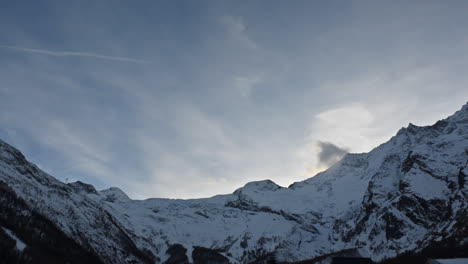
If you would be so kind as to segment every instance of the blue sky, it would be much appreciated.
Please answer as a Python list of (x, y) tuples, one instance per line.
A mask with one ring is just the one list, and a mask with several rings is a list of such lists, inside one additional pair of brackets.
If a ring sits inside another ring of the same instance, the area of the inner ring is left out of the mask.
[(203, 197), (231, 192), (249, 181), (271, 179), (282, 186), (305, 179), (331, 164), (320, 160), (328, 150), (364, 152), (389, 139), (400, 128), (410, 122), (420, 125), (430, 124), (455, 112), (468, 100), (468, 1), (111, 1), (2, 1), (0, 9), (0, 138), (18, 148), (33, 162), (52, 175), (64, 181), (80, 180), (94, 184), (99, 189), (117, 185), (134, 198), (162, 197), (179, 198)]

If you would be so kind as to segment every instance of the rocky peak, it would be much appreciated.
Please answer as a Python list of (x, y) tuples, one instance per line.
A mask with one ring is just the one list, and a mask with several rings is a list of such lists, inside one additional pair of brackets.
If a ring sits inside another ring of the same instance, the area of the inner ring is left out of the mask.
[(97, 190), (95, 189), (93, 185), (81, 182), (82, 181), (77, 181), (75, 182), (66, 184), (77, 192), (82, 192), (86, 194), (98, 194)]
[(270, 180), (264, 180), (260, 181), (256, 181), (247, 183), (245, 186), (238, 189), (234, 192), (234, 194), (245, 193), (269, 191), (275, 191), (280, 189), (283, 188), (272, 181)]
[(106, 198), (103, 199), (110, 202), (118, 202), (129, 201), (130, 199), (122, 190), (116, 187), (110, 187), (110, 188), (102, 190), (99, 193)]
[(27, 163), (26, 159), (22, 153), (10, 145), (5, 142), (1, 140), (0, 141), (0, 159), (1, 159), (8, 162), (13, 162), (19, 164), (25, 164)]
[(451, 120), (457, 122), (461, 121), (466, 122), (468, 121), (468, 101), (462, 108), (453, 115), (451, 117), (447, 118), (447, 120)]
[(434, 125), (428, 126), (418, 126), (411, 123), (406, 127), (401, 128), (397, 133), (397, 135), (408, 134), (414, 135), (418, 134), (422, 132), (429, 133), (435, 132), (444, 133), (450, 133), (458, 128), (457, 124), (467, 125), (468, 121), (468, 101), (462, 108), (449, 117), (438, 121)]

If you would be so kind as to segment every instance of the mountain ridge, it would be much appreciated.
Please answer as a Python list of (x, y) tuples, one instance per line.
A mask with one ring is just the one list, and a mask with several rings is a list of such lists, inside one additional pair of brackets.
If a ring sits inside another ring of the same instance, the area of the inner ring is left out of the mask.
[(343, 252), (370, 257), (377, 261), (399, 256), (408, 252), (422, 252), (437, 242), (450, 241), (452, 247), (466, 247), (468, 230), (464, 221), (468, 216), (468, 192), (466, 186), (468, 155), (468, 103), (451, 116), (430, 126), (416, 126), (410, 123), (389, 140), (367, 153), (348, 154), (329, 169), (301, 182), (283, 188), (270, 180), (251, 182), (229, 194), (199, 199), (180, 200), (153, 198), (142, 200), (132, 200), (118, 188), (97, 191), (92, 185), (80, 182), (65, 184), (52, 177), (30, 162), (15, 148), (0, 140), (0, 180), (31, 208), (48, 219), (67, 235), (88, 251), (99, 256), (104, 263), (208, 263), (274, 263), (307, 261)]

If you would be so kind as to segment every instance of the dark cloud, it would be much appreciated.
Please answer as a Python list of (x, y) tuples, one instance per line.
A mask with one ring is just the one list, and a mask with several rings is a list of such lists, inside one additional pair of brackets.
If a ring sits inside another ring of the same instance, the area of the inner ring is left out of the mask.
[(337, 162), (341, 159), (348, 153), (348, 149), (339, 147), (333, 144), (334, 143), (318, 141), (317, 146), (319, 147), (318, 158), (319, 164), (322, 165), (330, 166)]

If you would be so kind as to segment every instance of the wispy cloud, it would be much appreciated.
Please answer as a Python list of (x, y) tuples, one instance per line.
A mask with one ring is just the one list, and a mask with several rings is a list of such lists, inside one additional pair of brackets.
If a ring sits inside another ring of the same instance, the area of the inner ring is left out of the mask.
[(243, 97), (250, 97), (251, 94), (256, 84), (260, 83), (262, 81), (262, 77), (260, 75), (256, 75), (254, 76), (248, 77), (240, 76), (235, 78), (234, 80), (234, 84), (236, 88)]
[(242, 17), (229, 16), (225, 16), (222, 18), (222, 22), (226, 27), (226, 29), (229, 34), (232, 38), (240, 43), (246, 47), (252, 49), (257, 49), (258, 47), (257, 43), (250, 38), (247, 33), (247, 27)]
[(143, 64), (147, 64), (151, 62), (149, 61), (143, 60), (126, 57), (112, 56), (105, 55), (86, 52), (64, 51), (56, 51), (39, 49), (20, 47), (18, 46), (0, 45), (0, 48), (13, 50), (15, 51), (32, 53), (60, 57), (67, 57), (71, 56), (80, 57), (88, 57), (100, 59), (117, 61), (134, 63)]

